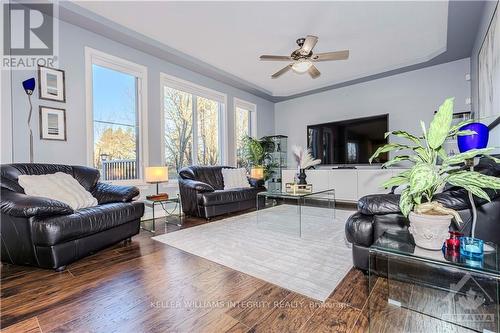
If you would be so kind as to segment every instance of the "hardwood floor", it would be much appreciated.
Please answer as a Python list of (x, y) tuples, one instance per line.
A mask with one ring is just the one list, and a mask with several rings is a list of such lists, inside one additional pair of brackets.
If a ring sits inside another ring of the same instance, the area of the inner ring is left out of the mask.
[[(118, 244), (68, 266), (63, 272), (3, 264), (1, 272), (1, 332), (204, 332), (364, 332), (368, 330), (368, 286), (367, 277), (355, 268), (349, 272), (324, 304), (285, 289), (153, 240), (150, 232), (142, 231), (128, 244)], [(378, 316), (380, 331), (389, 332), (402, 332), (408, 315), (404, 310), (391, 308), (383, 298), (383, 287), (379, 293), (372, 292), (380, 307)], [(157, 224), (157, 234), (176, 231), (180, 228), (170, 224), (166, 226), (159, 218)], [(183, 229), (207, 222), (201, 219), (185, 219)]]

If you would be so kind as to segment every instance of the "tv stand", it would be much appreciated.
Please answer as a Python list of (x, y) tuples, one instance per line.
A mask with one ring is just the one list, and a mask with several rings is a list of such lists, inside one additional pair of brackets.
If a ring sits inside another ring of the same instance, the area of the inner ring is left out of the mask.
[[(313, 185), (313, 191), (335, 188), (336, 200), (355, 202), (363, 196), (370, 194), (375, 194), (388, 193), (391, 189), (385, 189), (380, 185), (393, 176), (407, 169), (397, 168), (384, 169), (376, 168), (365, 168), (362, 166), (337, 165), (339, 166), (330, 166), (326, 169), (306, 170), (306, 182)], [(297, 171), (296, 169), (286, 169), (282, 171), (282, 185), (293, 182)]]

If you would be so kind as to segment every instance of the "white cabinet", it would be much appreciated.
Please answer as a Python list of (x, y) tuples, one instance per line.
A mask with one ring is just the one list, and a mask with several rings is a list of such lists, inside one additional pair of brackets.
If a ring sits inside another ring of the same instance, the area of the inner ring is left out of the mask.
[(306, 181), (311, 184), (313, 184), (313, 190), (316, 191), (327, 190), (333, 188), (334, 188), (331, 183), (331, 171), (329, 170), (307, 170), (306, 173), (307, 176)]
[[(383, 189), (380, 184), (392, 177), (405, 169), (319, 169), (317, 170), (307, 170), (306, 173), (307, 176), (306, 181), (313, 186), (313, 190), (318, 190), (335, 189), (336, 197), (338, 201), (356, 201), (363, 196), (370, 194), (384, 193), (388, 193), (391, 189)], [(296, 172), (295, 168), (282, 171), (282, 190), (285, 191), (285, 184), (293, 182)]]
[(335, 195), (337, 200), (353, 201), (357, 201), (359, 197), (358, 198), (357, 190), (358, 186), (357, 171), (356, 169), (334, 169), (330, 170), (331, 180), (330, 182), (331, 188), (335, 189)]

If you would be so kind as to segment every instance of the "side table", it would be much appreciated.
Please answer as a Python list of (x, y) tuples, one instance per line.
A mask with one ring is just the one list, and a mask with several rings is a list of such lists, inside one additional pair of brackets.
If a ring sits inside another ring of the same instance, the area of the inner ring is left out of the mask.
[[(178, 193), (177, 196), (172, 198), (157, 200), (144, 200), (145, 206), (152, 208), (153, 215), (152, 222), (152, 229), (148, 229), (141, 225), (141, 229), (145, 230), (152, 233), (156, 233), (155, 222), (155, 207), (159, 205), (164, 210), (166, 214), (165, 219), (165, 224), (174, 224), (178, 226), (182, 226), (182, 212), (181, 201)], [(179, 223), (169, 222), (167, 218), (170, 216), (175, 216), (177, 215)], [(169, 211), (166, 206), (171, 203), (175, 203), (175, 207)], [(174, 212), (177, 211), (177, 213)]]

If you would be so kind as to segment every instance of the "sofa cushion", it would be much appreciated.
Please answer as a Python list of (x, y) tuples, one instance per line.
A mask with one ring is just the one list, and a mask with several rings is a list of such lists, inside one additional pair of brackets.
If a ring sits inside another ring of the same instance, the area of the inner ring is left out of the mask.
[(110, 203), (78, 210), (69, 215), (55, 216), (43, 218), (34, 217), (31, 221), (31, 229), (33, 244), (38, 245), (49, 246), (79, 238), (106, 230), (136, 219), (142, 217), (144, 210), (144, 206), (142, 202), (132, 202), (130, 203)]
[(247, 177), (247, 172), (245, 168), (239, 168), (233, 169), (225, 168), (221, 170), (223, 176), (224, 190), (227, 190), (237, 188), (250, 188), (250, 184)]
[(86, 190), (77, 180), (67, 173), (61, 172), (57, 172), (52, 174), (38, 175), (19, 175), (18, 179), (19, 185), (23, 187), (25, 194), (32, 196), (44, 197), (62, 202), (68, 205), (73, 209), (78, 209), (96, 206), (98, 203), (97, 199), (93, 197), (91, 193)]
[(208, 206), (221, 205), (233, 202), (240, 201), (255, 200), (258, 192), (263, 190), (260, 188), (236, 188), (238, 189), (222, 190), (217, 190), (213, 192), (206, 192), (197, 194), (198, 204), (204, 206)]

